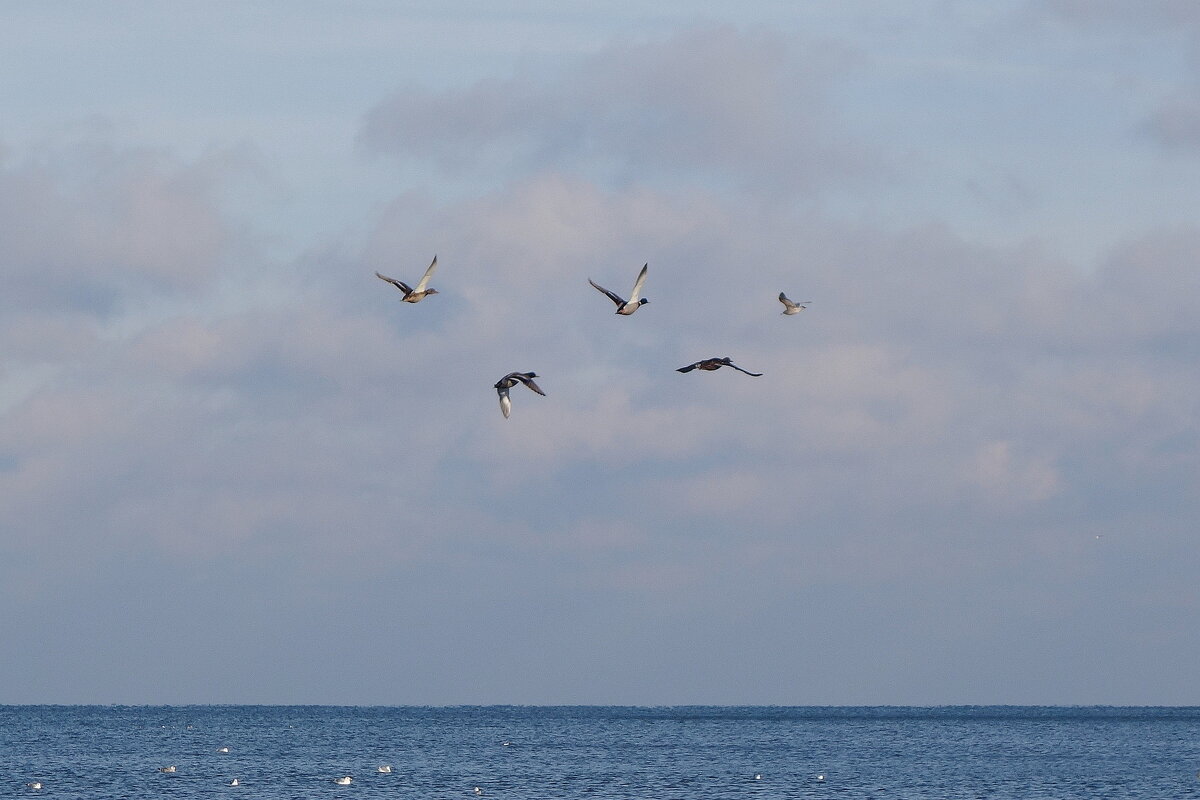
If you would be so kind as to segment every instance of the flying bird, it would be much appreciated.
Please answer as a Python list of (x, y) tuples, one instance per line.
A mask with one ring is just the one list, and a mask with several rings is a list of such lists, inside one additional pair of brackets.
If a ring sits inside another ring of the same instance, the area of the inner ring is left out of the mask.
[(375, 272), (377, 277), (395, 286), (404, 293), (401, 301), (411, 303), (417, 303), (429, 295), (438, 294), (437, 289), (427, 288), (430, 279), (437, 266), (437, 256), (435, 255), (431, 263), (416, 286), (412, 287), (401, 281)]
[(778, 298), (785, 308), (782, 314), (787, 315), (794, 315), (807, 308), (806, 304), (811, 303), (811, 301), (803, 301), (799, 303), (794, 302), (788, 299), (782, 291)]
[(678, 369), (676, 371), (686, 373), (696, 369), (707, 371), (714, 371), (724, 366), (727, 366), (751, 376), (758, 377), (762, 376), (762, 373), (753, 373), (739, 367), (732, 363), (730, 356), (722, 358), (712, 358), (700, 361)]
[(641, 305), (650, 302), (644, 298), (640, 298), (640, 294), (647, 275), (648, 263), (643, 266), (639, 273), (632, 290), (630, 298), (626, 300), (597, 284), (589, 278), (589, 282), (593, 287), (607, 296), (616, 304), (616, 314), (623, 315), (632, 315)]
[(494, 386), (497, 391), (503, 416), (507, 419), (510, 415), (511, 409), (511, 402), (508, 391), (519, 383), (521, 383), (538, 394), (545, 396), (545, 391), (544, 393), (532, 379), (538, 377), (534, 372), (523, 373), (517, 372), (512, 372), (500, 379)]

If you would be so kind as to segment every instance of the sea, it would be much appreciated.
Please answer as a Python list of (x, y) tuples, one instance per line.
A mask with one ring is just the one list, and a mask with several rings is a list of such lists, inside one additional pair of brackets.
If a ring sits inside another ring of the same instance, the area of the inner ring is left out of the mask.
[[(545, 800), (577, 798), (681, 800), (820, 798), (956, 799), (1103, 798), (1175, 800), (1200, 796), (1200, 707), (524, 707), (134, 706), (0, 706), (0, 797), (107, 798), (319, 798), (327, 800), (381, 798)], [(333, 782), (349, 775), (349, 786)]]

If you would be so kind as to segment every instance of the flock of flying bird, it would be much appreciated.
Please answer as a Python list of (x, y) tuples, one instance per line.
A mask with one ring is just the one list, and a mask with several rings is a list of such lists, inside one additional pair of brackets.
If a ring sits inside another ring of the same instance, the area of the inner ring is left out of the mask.
[[(639, 271), (628, 300), (588, 279), (590, 285), (608, 297), (616, 306), (616, 315), (630, 316), (650, 300), (640, 296), (648, 273), (648, 262)], [(511, 411), (510, 390), (520, 383), (539, 395), (545, 396), (545, 392), (538, 386), (534, 379), (540, 377), (534, 372), (511, 372), (494, 384), (504, 418), (509, 418)], [(428, 286), (437, 265), (436, 254), (419, 282), (414, 286), (375, 271), (375, 275), (382, 280), (391, 284), (403, 293), (401, 302), (416, 303), (439, 291)], [(730, 357), (715, 357), (702, 360), (677, 369), (681, 374), (695, 370), (714, 371), (726, 366), (754, 377), (761, 377), (763, 373), (754, 373), (737, 366)], [(782, 291), (777, 298), (784, 306), (783, 315), (794, 315), (805, 309), (810, 301), (792, 302)]]

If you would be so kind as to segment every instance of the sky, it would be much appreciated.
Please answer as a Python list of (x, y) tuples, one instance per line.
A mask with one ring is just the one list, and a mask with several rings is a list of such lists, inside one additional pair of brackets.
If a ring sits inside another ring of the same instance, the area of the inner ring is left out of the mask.
[[(1188, 0), (848, 0), (562, 4), (542, 1), (15, 2), (0, 17), (0, 642), (0, 703), (627, 704), (1195, 704), (1200, 645), (1200, 313), (1200, 6)], [(415, 282), (436, 253), (435, 295), (411, 306), (373, 272)], [(647, 262), (646, 306), (623, 318), (587, 279), (624, 294)], [(510, 371), (536, 371), (544, 398), (516, 386), (506, 421), (491, 384)], [(721, 355), (764, 377), (674, 368)], [(781, 316), (778, 292), (812, 303), (801, 315)]]

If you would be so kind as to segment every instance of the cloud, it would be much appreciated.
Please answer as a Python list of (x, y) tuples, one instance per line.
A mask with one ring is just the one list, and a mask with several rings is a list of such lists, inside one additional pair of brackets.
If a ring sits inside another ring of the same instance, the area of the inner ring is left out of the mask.
[(242, 157), (232, 152), (218, 153), (186, 164), (165, 153), (146, 149), (121, 149), (94, 138), (49, 147), (43, 152), (15, 158), (0, 171), (0, 236), (4, 241), (5, 272), (10, 286), (1, 302), (9, 309), (72, 310), (103, 317), (113, 315), (136, 294), (194, 289), (214, 280), (238, 244), (235, 233), (219, 209), (216, 193), (233, 175)]
[(1105, 32), (1114, 35), (1121, 44), (1120, 61), (1127, 61), (1129, 52), (1135, 53), (1134, 69), (1145, 70), (1150, 66), (1147, 48), (1165, 52), (1182, 46), (1186, 66), (1183, 73), (1168, 78), (1170, 88), (1158, 91), (1155, 106), (1141, 121), (1139, 132), (1171, 153), (1186, 154), (1200, 148), (1200, 6), (1187, 0), (1153, 0), (1149, 2), (1133, 4), (1112, 0), (1054, 0), (1048, 3), (1031, 4), (1028, 13), (1040, 19), (1047, 19), (1092, 33)]
[(546, 76), (522, 72), (508, 79), (488, 79), (465, 89), (436, 92), (402, 90), (367, 113), (359, 139), (369, 151), (431, 161), (450, 174), (472, 173), (499, 177), (530, 168), (570, 169), (625, 182), (658, 179), (721, 182), (790, 192), (863, 173), (872, 160), (868, 152), (839, 131), (828, 95), (854, 60), (845, 52), (826, 44), (792, 41), (775, 33), (741, 31), (731, 26), (695, 28), (664, 41), (619, 43), (604, 49), (561, 74)]
[[(561, 71), (437, 93), (404, 92), (381, 103), (363, 125), (366, 146), (450, 173), (474, 164), (484, 171), (449, 193), (413, 188), (342, 237), (319, 236), (297, 259), (279, 264), (255, 247), (256, 217), (228, 197), (233, 156), (187, 159), (104, 143), (9, 155), (0, 183), (0, 229), (12, 234), (13, 295), (0, 303), (0, 599), (24, 612), (7, 617), (5, 637), (25, 638), (57, 619), (64, 653), (78, 639), (122, 677), (128, 623), (186, 628), (193, 652), (220, 651), (232, 623), (265, 636), (245, 684), (271, 689), (281, 652), (306, 666), (289, 684), (301, 697), (261, 694), (248, 700), (331, 700), (321, 687), (346, 664), (322, 644), (331, 636), (374, 637), (381, 660), (356, 666), (357, 701), (454, 702), (486, 685), (493, 701), (596, 701), (594, 685), (579, 676), (614, 669), (648, 701), (945, 701), (940, 675), (982, 668), (946, 655), (966, 641), (1019, 665), (1038, 664), (1049, 618), (1094, 635), (1119, 618), (1122, 641), (1140, 643), (1143, 609), (1190, 609), (1199, 477), (1195, 226), (1136, 231), (1093, 263), (1075, 263), (1056, 252), (1052, 238), (971, 237), (936, 219), (883, 225), (775, 199), (849, 174), (867, 156), (831, 110), (844, 58), (777, 35), (706, 27), (655, 44), (618, 43)], [(754, 668), (728, 661), (698, 673), (692, 695), (673, 694), (674, 658), (770, 640)], [(586, 279), (623, 291), (647, 261), (649, 306), (622, 318)], [(373, 271), (415, 280), (436, 251), (438, 296), (406, 305)], [(546, 397), (516, 389), (512, 419), (501, 418), (492, 382), (513, 369), (538, 371)], [(905, 696), (873, 696), (881, 640), (911, 672)], [(214, 700), (204, 663), (177, 652), (192, 698), (163, 683), (163, 700)], [(724, 355), (764, 375), (675, 373), (683, 363)], [(989, 690), (962, 689), (962, 700), (1029, 700), (1019, 683), (993, 674)], [(500, 676), (455, 658), (463, 641), (484, 641), (506, 667)], [(430, 683), (423, 695), (394, 694), (394, 664), (404, 662)], [(795, 664), (806, 657), (827, 683), (819, 698), (797, 683)], [(534, 681), (523, 666), (527, 653), (563, 651)], [(814, 301), (802, 316), (780, 316), (779, 291)], [(753, 698), (728, 689), (748, 674), (765, 688)], [(673, 664), (639, 683), (637, 658)], [(1145, 673), (1130, 669), (1123, 696), (1138, 699)], [(614, 701), (635, 695), (606, 677)], [(856, 654), (854, 679), (843, 677), (846, 652)]]

